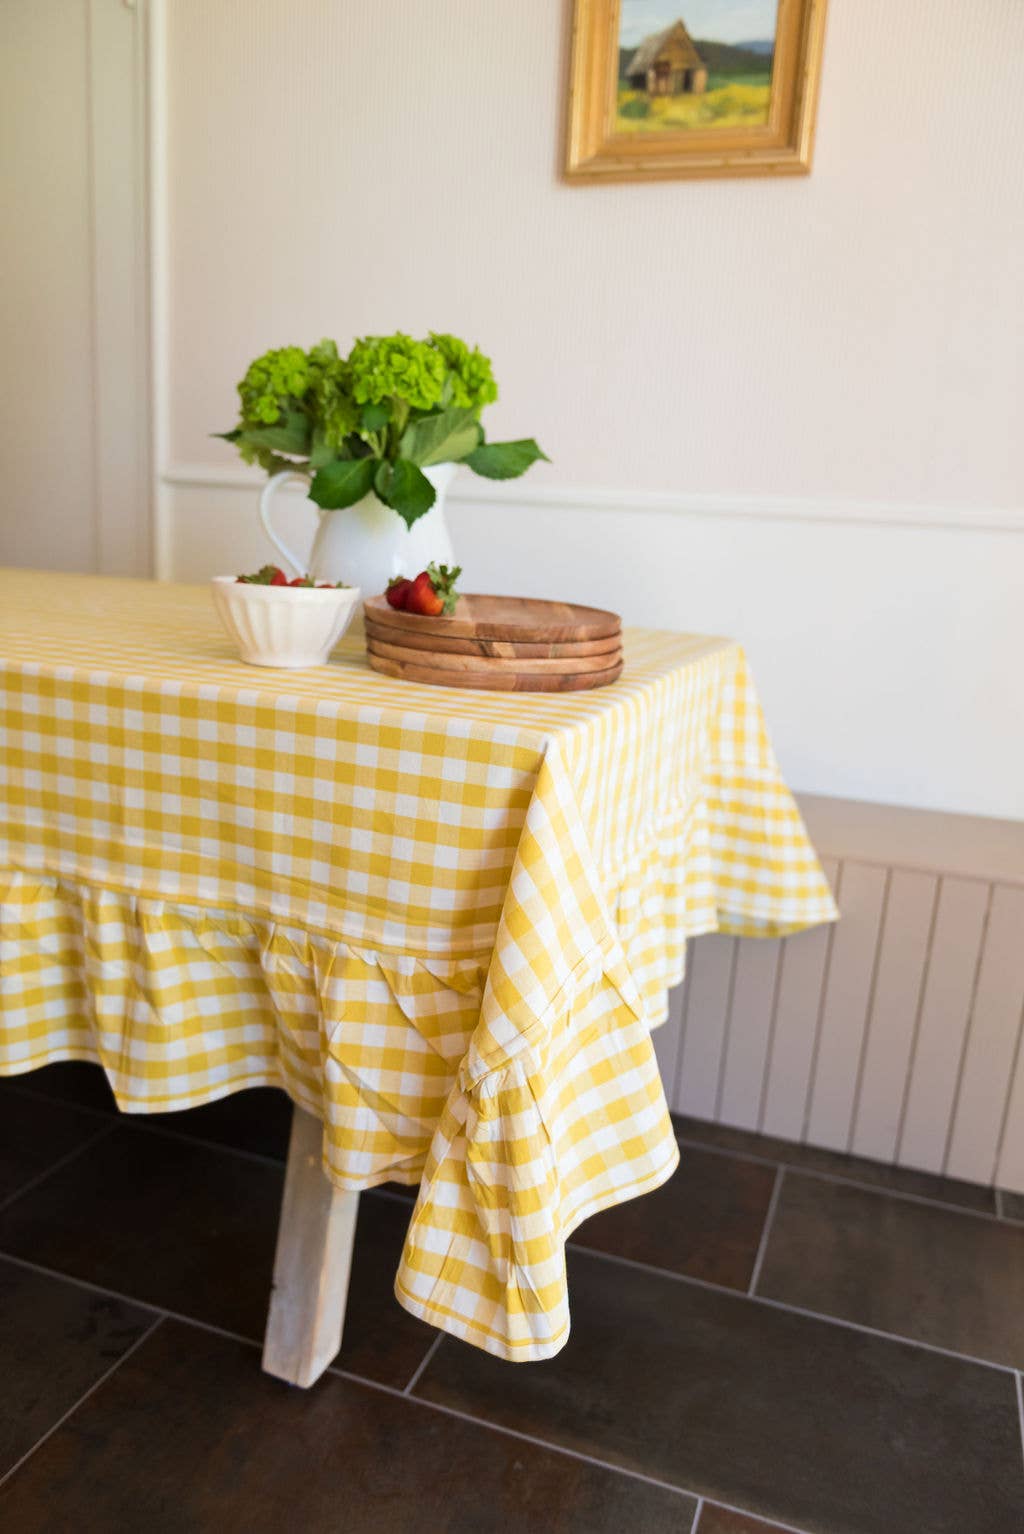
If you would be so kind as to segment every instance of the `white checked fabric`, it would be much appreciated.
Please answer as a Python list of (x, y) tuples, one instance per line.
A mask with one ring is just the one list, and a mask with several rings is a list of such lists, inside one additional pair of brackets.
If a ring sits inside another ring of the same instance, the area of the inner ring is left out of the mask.
[(253, 1084), (277, 1085), (324, 1122), (324, 1171), (340, 1186), (359, 1189), (390, 1179), (421, 1185), (395, 1286), (400, 1302), (417, 1315), (505, 1358), (538, 1359), (558, 1351), (569, 1331), (563, 1243), (581, 1219), (663, 1182), (678, 1159), (649, 1037), (683, 971), (686, 938), (710, 930), (772, 936), (835, 917), (833, 901), (771, 751), (741, 650), (729, 641), (627, 630), (625, 675), (615, 686), (585, 695), (503, 695), (411, 686), (370, 672), (357, 635), (343, 641), (330, 665), (301, 674), (254, 670), (235, 661), (202, 589), (7, 571), (0, 621), (0, 1072), (23, 1072), (61, 1058), (99, 1060), (124, 1112), (186, 1108)]

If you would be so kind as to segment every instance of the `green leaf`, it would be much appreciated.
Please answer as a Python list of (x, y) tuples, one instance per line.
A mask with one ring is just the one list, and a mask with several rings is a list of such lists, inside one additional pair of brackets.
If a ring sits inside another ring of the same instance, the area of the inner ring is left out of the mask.
[(391, 413), (388, 404), (382, 403), (369, 403), (363, 406), (360, 418), (360, 423), (363, 430), (370, 431), (377, 431), (388, 423)]
[(356, 460), (336, 460), (319, 469), (313, 479), (310, 491), (310, 498), (323, 509), (330, 510), (343, 508), (354, 504), (363, 498), (373, 486), (378, 461), (370, 457)]
[(282, 421), (270, 426), (245, 427), (239, 432), (236, 440), (250, 443), (254, 446), (268, 448), (275, 452), (305, 457), (309, 454), (311, 437), (309, 417), (302, 411), (288, 412)]
[(404, 458), (400, 458), (393, 463), (381, 462), (377, 468), (373, 485), (379, 498), (400, 515), (409, 527), (432, 507), (435, 500), (435, 489), (417, 465)]
[(550, 461), (533, 439), (523, 439), (509, 442), (481, 444), (463, 460), (473, 472), (491, 479), (507, 479), (519, 477), (537, 460)]
[(327, 442), (322, 426), (316, 425), (313, 430), (309, 462), (311, 468), (317, 470), (322, 468), (331, 462), (338, 456), (337, 450)]
[(400, 447), (401, 456), (415, 464), (426, 466), (463, 460), (479, 446), (482, 435), (474, 410), (462, 408), (452, 408), (416, 419), (409, 425), (401, 438)]

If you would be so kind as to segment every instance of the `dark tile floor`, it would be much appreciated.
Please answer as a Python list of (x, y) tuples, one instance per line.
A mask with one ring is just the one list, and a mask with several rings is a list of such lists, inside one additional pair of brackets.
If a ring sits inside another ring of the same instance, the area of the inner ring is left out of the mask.
[(98, 1070), (70, 1064), (0, 1084), (0, 1530), (12, 1534), (46, 1530), (242, 1534), (338, 1531), (551, 1534), (1023, 1534), (1024, 1500), (1020, 1374), (1024, 1361), (1024, 1199), (680, 1119), (683, 1165), (666, 1188), (591, 1220), (575, 1234), (569, 1258), (573, 1337), (554, 1361), (512, 1367), (436, 1333), (398, 1308), (391, 1287), (410, 1207), (407, 1193), (384, 1189), (362, 1197), (345, 1343), (332, 1371), (309, 1392), (295, 1391), (260, 1373), (259, 1361), (290, 1112), (281, 1094), (257, 1090), (190, 1113), (142, 1119), (117, 1118)]

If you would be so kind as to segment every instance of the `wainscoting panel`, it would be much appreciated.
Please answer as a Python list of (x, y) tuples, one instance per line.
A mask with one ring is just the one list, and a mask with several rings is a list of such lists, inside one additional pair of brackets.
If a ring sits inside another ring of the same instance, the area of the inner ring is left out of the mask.
[(896, 1156), (905, 1093), (938, 896), (939, 880), (935, 875), (906, 869), (891, 870), (884, 923), (881, 937), (872, 1009), (868, 1024), (862, 1072), (850, 1148), (855, 1153), (889, 1161)]
[[(766, 1081), (761, 1122), (745, 1126), (787, 1139), (803, 1139), (815, 1045), (821, 1015), (822, 995), (836, 929), (829, 925), (784, 940), (780, 957), (780, 977), (773, 1035), (766, 1063)], [(823, 868), (837, 895), (842, 888), (839, 866), (833, 859), (822, 857)]]
[(1004, 1127), (1004, 1116), (992, 1091), (992, 1081), (1011, 1081), (1021, 1034), (1021, 1008), (1017, 999), (1024, 995), (1024, 890), (997, 885), (993, 894), (975, 1001), (960, 1080), (959, 1098), (953, 1118), (947, 1165), (953, 1175), (970, 1180), (987, 1181), (996, 1163)]
[(722, 1065), (718, 1115), (724, 1122), (746, 1126), (759, 1124), (771, 1039), (771, 1027), (776, 998), (782, 944), (777, 940), (738, 943), (731, 1010), (728, 1018)]
[(834, 934), (824, 991), (822, 1012), (812, 1063), (805, 1138), (831, 1149), (846, 1151), (849, 1143), (858, 1078), (870, 1010), (885, 904), (887, 871), (875, 866), (847, 863), (843, 869), (841, 898), (843, 917)]
[(979, 970), (991, 888), (973, 880), (949, 879), (943, 880), (917, 1032), (908, 1075), (905, 1120), (897, 1147), (897, 1160), (935, 1172), (944, 1170), (948, 1138)]
[(738, 939), (712, 934), (693, 945), (685, 1008), (683, 1013), (678, 1105), (681, 1112), (703, 1117), (717, 1117), (721, 1071), (737, 961)]
[[(951, 827), (936, 816), (933, 868), (902, 865), (896, 836), (891, 863), (833, 846), (822, 859), (842, 912), (839, 924), (774, 942), (712, 936), (691, 943), (687, 981), (674, 996), (670, 1020), (655, 1038), (670, 1105), (680, 1113), (871, 1158), (1024, 1192), (1024, 866), (1018, 881), (1013, 857), (1023, 830), (1008, 823), (993, 879), (980, 873), (995, 822), (979, 823), (977, 874), (964, 850), (970, 823)], [(919, 816), (904, 851), (921, 861)], [(955, 872), (941, 869), (942, 848), (956, 841)]]

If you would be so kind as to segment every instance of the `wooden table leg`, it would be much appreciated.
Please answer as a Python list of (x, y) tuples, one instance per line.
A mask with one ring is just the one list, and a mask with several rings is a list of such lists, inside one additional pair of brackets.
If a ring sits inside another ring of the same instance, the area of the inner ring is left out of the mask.
[(321, 1163), (322, 1125), (315, 1117), (294, 1106), (284, 1191), (278, 1230), (273, 1280), (262, 1360), (263, 1370), (292, 1384), (306, 1388), (315, 1382), (337, 1354), (342, 1334), (359, 1194), (336, 1189), (323, 1174)]

